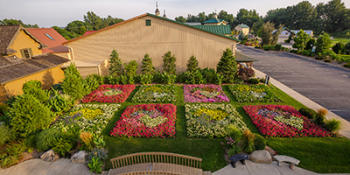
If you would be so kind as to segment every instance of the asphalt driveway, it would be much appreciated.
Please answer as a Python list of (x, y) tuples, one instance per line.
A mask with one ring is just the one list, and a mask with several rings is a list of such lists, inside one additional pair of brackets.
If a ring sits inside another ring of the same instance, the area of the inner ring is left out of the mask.
[(237, 45), (238, 49), (244, 54), (257, 60), (254, 64), (255, 68), (267, 74), (288, 86), (303, 95), (323, 106), (347, 120), (350, 121), (350, 68), (349, 70), (333, 65), (315, 60), (293, 55), (285, 52), (265, 51), (240, 45)]

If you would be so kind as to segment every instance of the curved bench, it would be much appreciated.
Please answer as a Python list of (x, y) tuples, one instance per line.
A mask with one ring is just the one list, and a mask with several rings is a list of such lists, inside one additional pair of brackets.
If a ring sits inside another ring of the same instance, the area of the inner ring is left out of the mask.
[(277, 162), (279, 167), (280, 165), (280, 163), (283, 162), (289, 163), (291, 169), (294, 169), (294, 166), (299, 164), (300, 162), (301, 161), (295, 158), (283, 155), (277, 155), (273, 157)]

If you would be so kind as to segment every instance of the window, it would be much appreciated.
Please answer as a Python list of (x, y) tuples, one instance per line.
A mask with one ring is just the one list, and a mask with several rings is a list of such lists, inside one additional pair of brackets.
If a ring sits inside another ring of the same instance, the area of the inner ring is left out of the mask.
[(55, 39), (47, 33), (44, 34), (50, 39), (53, 40)]
[(148, 19), (144, 22), (146, 22), (146, 26), (151, 26), (151, 21), (152, 20)]
[(22, 55), (22, 58), (31, 58), (32, 56), (32, 52), (31, 48), (25, 48), (27, 49), (22, 49), (20, 50)]

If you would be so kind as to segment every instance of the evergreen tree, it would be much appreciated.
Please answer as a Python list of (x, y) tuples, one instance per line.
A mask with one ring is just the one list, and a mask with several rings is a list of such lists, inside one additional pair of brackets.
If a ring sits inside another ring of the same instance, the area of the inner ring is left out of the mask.
[(188, 59), (187, 67), (187, 71), (193, 72), (199, 69), (198, 65), (198, 61), (195, 56), (191, 56), (189, 60)]
[(298, 51), (304, 51), (304, 50), (306, 47), (307, 43), (310, 39), (311, 37), (306, 33), (302, 30), (300, 30), (297, 34), (295, 38), (294, 39), (295, 44), (294, 42), (293, 46), (295, 49), (296, 47)]
[(175, 61), (176, 63), (176, 59), (175, 55), (172, 55), (170, 51), (166, 53), (163, 57), (163, 72), (170, 74), (175, 74), (176, 72), (176, 66)]
[(74, 64), (72, 64), (64, 70), (65, 79), (64, 80), (62, 83), (62, 88), (64, 93), (69, 95), (74, 99), (80, 99), (84, 96), (86, 92), (84, 86), (85, 84), (83, 79)]
[(237, 71), (237, 64), (234, 57), (231, 49), (226, 49), (223, 53), (223, 54), (217, 66), (217, 73), (221, 74), (223, 77), (223, 82), (228, 83), (234, 83), (234, 81)]
[(331, 46), (331, 41), (330, 37), (327, 33), (323, 33), (322, 36), (321, 34), (317, 40), (316, 45), (316, 53), (323, 54), (323, 52), (328, 51)]
[(150, 58), (148, 54), (145, 54), (143, 59), (142, 61), (141, 70), (142, 74), (153, 74), (155, 70), (155, 69), (152, 63), (152, 58)]
[(113, 50), (110, 56), (109, 65), (109, 74), (113, 76), (119, 76), (123, 75), (124, 71), (123, 70), (123, 66), (121, 61), (119, 57), (119, 55), (116, 50)]

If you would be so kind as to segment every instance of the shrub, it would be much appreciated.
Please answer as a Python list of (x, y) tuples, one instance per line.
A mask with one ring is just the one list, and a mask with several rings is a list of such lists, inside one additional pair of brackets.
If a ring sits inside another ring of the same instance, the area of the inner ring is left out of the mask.
[(92, 159), (88, 162), (88, 166), (91, 172), (100, 174), (102, 171), (103, 162), (97, 157), (92, 157)]
[(0, 165), (2, 168), (6, 168), (17, 163), (18, 163), (19, 159), (20, 159), (20, 155), (26, 150), (26, 146), (22, 142), (18, 143), (14, 142), (13, 143), (7, 144), (5, 148), (5, 152), (4, 153), (0, 153)]
[(80, 134), (80, 138), (90, 151), (91, 147), (92, 148), (93, 135), (91, 133), (87, 132), (83, 132), (81, 133)]
[(114, 84), (112, 85), (116, 84), (119, 84), (120, 83), (120, 79), (119, 75), (118, 77), (110, 75), (109, 75), (105, 77), (104, 80), (104, 84)]
[(185, 83), (188, 84), (204, 84), (205, 82), (205, 80), (202, 75), (200, 71), (198, 70), (194, 71), (186, 71), (185, 74)]
[(3, 103), (0, 103), (0, 116), (5, 115), (8, 110), (8, 105)]
[(198, 61), (195, 56), (191, 56), (189, 60), (188, 59), (187, 67), (187, 71), (192, 72), (197, 71), (199, 69), (198, 65)]
[(73, 101), (70, 96), (65, 94), (63, 95), (59, 94), (59, 92), (55, 90), (52, 90), (50, 91), (51, 97), (48, 102), (48, 106), (52, 111), (57, 112), (65, 112), (69, 110), (72, 106), (74, 102)]
[(345, 66), (343, 67), (350, 68), (350, 62), (343, 65)]
[(42, 103), (47, 103), (48, 99), (49, 101), (49, 96), (47, 91), (43, 90), (42, 87), (41, 82), (37, 80), (33, 80), (29, 81), (24, 84), (22, 89), (24, 94), (29, 94), (33, 96), (37, 99)]
[(151, 74), (143, 74), (141, 75), (140, 76), (140, 83), (144, 85), (145, 84), (151, 84), (153, 79), (153, 75)]
[(48, 107), (41, 103), (34, 96), (27, 94), (21, 95), (23, 96), (18, 96), (13, 104), (9, 110), (8, 114), (11, 120), (10, 124), (16, 135), (23, 137), (25, 137), (39, 130), (47, 128), (51, 123), (54, 119), (54, 115), (53, 115)]
[(302, 115), (312, 120), (314, 120), (316, 117), (316, 112), (311, 109), (307, 108), (300, 108), (299, 111)]
[(259, 82), (259, 79), (255, 78), (250, 78), (250, 80), (249, 78), (247, 82), (250, 84), (259, 84), (260, 80)]
[(170, 51), (166, 53), (163, 57), (163, 72), (167, 73), (168, 74), (175, 74), (176, 72), (176, 57), (173, 55), (172, 55)]
[(174, 74), (169, 74), (165, 72), (162, 74), (161, 73), (161, 77), (162, 81), (160, 82), (167, 84), (174, 84), (176, 80), (176, 75)]
[(222, 75), (218, 73), (214, 74), (216, 75), (216, 84), (221, 85), (223, 81), (224, 78), (223, 75)]
[(276, 44), (274, 47), (274, 49), (278, 51), (282, 50), (282, 45), (280, 44)]
[(109, 65), (109, 74), (113, 76), (119, 76), (124, 74), (123, 66), (121, 61), (119, 57), (119, 55), (116, 50), (113, 50), (110, 56)]
[(255, 137), (255, 135), (249, 130), (245, 130), (243, 133), (242, 141), (241, 146), (242, 144), (242, 150), (247, 153), (250, 153), (254, 151), (255, 149), (254, 143)]
[(311, 38), (306, 44), (305, 50), (312, 50), (315, 45), (316, 41), (314, 38)]
[(300, 30), (296, 35), (294, 39), (294, 41), (293, 48), (297, 48), (298, 51), (302, 51), (304, 50), (306, 46), (308, 41), (310, 40), (310, 36), (302, 30)]
[(234, 81), (237, 71), (237, 64), (233, 55), (232, 50), (228, 49), (226, 49), (223, 53), (223, 54), (217, 66), (217, 73), (223, 75), (223, 82), (228, 83), (234, 83)]
[(341, 42), (339, 42), (335, 44), (332, 48), (333, 51), (337, 54), (342, 54), (344, 52), (345, 44)]
[(54, 128), (50, 128), (42, 131), (38, 134), (37, 133), (36, 140), (36, 144), (35, 144), (37, 149), (41, 151), (45, 151), (50, 149), (55, 146), (59, 139), (63, 137), (63, 136), (62, 132), (58, 129)]
[(84, 85), (85, 85), (85, 90), (86, 88), (87, 93), (89, 93), (94, 90), (98, 88), (98, 87), (104, 83), (103, 77), (100, 76), (96, 74), (91, 74), (93, 75), (90, 75), (86, 77)]
[(241, 130), (236, 127), (235, 125), (229, 124), (230, 125), (226, 126), (226, 131), (231, 138), (236, 142), (237, 142), (241, 139), (242, 135), (242, 134)]
[(266, 141), (264, 137), (258, 134), (255, 134), (254, 144), (255, 148), (255, 150), (264, 150), (266, 146)]
[[(127, 75), (122, 75), (118, 78), (120, 79), (120, 84), (126, 85), (129, 84), (130, 80), (132, 83), (134, 80), (134, 78), (132, 77), (128, 77)], [(129, 79), (131, 78), (131, 80)]]
[(132, 61), (131, 61), (127, 64), (124, 65), (125, 69), (125, 75), (126, 75), (128, 79), (128, 83), (130, 84), (134, 84), (135, 83), (134, 80), (135, 76), (136, 78), (136, 73), (138, 65), (136, 61), (134, 60)]
[(13, 138), (12, 132), (10, 131), (9, 127), (5, 125), (0, 123), (0, 146), (1, 146)]
[(142, 61), (141, 70), (142, 74), (154, 74), (155, 69), (152, 63), (152, 58), (150, 58), (148, 54), (145, 54), (143, 59)]
[(69, 140), (67, 140), (63, 138), (59, 138), (54, 147), (52, 148), (55, 153), (59, 154), (59, 155), (64, 157), (69, 151), (70, 153), (70, 151), (73, 147), (72, 142)]
[(216, 83), (216, 73), (214, 69), (211, 69), (205, 68), (201, 70), (201, 72), (203, 76), (203, 77), (206, 81), (207, 83), (214, 84)]
[(340, 129), (340, 125), (341, 125), (340, 121), (339, 121), (335, 119), (333, 119), (325, 121), (325, 125), (324, 126), (328, 131), (332, 132), (336, 132)]
[(331, 41), (330, 36), (326, 33), (322, 33), (324, 34), (321, 34), (317, 40), (316, 45), (316, 53), (322, 53), (327, 50), (331, 47)]
[(320, 114), (321, 113), (317, 113), (314, 120), (316, 124), (321, 125), (319, 126), (323, 126), (325, 122), (325, 116)]
[(312, 52), (311, 50), (304, 50), (300, 53), (302, 53), (302, 55), (309, 56), (311, 56)]
[(318, 114), (324, 116), (326, 116), (328, 112), (326, 109), (322, 108), (318, 110)]
[(350, 42), (349, 42), (345, 45), (344, 50), (344, 54), (348, 54), (349, 56), (350, 52)]
[(84, 85), (84, 81), (74, 64), (72, 64), (64, 70), (65, 79), (64, 80), (62, 83), (62, 88), (64, 93), (69, 95), (74, 99), (81, 99), (86, 93), (86, 91)]

